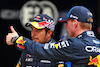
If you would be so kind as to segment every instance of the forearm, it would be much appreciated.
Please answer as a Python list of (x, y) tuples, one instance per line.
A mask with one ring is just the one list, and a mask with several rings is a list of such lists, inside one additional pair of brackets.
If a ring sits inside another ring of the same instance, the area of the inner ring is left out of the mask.
[[(55, 48), (55, 46), (52, 46), (56, 44), (54, 43), (53, 42), (51, 47), (51, 44), (47, 43), (49, 44), (42, 44), (32, 41), (34, 40), (29, 40), (29, 39), (21, 36), (21, 37), (18, 38), (14, 43), (15, 45), (18, 49), (19, 50), (26, 53), (33, 55), (40, 58), (46, 58), (51, 60), (55, 60), (53, 59), (58, 60), (65, 60), (64, 55), (65, 57), (65, 50), (64, 52), (65, 48), (61, 49), (63, 48), (59, 49)], [(48, 48), (46, 48), (47, 45)], [(66, 45), (68, 44), (64, 44)], [(60, 44), (60, 43), (59, 42), (59, 44)], [(67, 47), (68, 46), (66, 46), (66, 47)]]
[[(15, 40), (14, 44), (17, 48), (17, 49), (21, 51), (35, 56), (44, 58), (44, 56), (45, 58), (47, 54), (46, 53), (44, 48), (44, 44), (42, 44), (35, 42), (32, 40), (30, 40), (27, 38), (20, 36), (19, 38)], [(48, 53), (48, 52), (47, 51), (47, 53)]]

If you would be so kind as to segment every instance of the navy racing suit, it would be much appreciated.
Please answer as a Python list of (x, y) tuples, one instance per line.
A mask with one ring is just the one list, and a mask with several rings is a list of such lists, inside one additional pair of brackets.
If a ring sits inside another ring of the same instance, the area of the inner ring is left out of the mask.
[[(49, 43), (41, 44), (28, 39), (29, 38), (26, 38), (22, 36), (21, 36), (17, 39), (16, 40), (14, 43), (17, 48), (21, 51), (26, 53), (34, 55), (35, 57), (42, 58), (46, 58), (50, 60), (57, 61), (62, 61), (67, 62), (67, 61), (71, 62), (71, 67), (100, 67), (100, 42), (95, 36), (93, 31), (86, 31), (84, 32), (76, 37), (77, 38), (73, 38), (71, 37), (64, 41), (57, 43)], [(23, 43), (18, 43), (20, 42), (17, 42), (21, 40), (23, 40)]]
[[(60, 61), (58, 62), (54, 62), (46, 59), (42, 59), (33, 55), (23, 52), (22, 51), (21, 57), (18, 63), (17, 63), (16, 67), (57, 67), (62, 65), (63, 66), (64, 66), (64, 62)], [(48, 43), (55, 43), (56, 41), (55, 40), (51, 38)], [(40, 49), (40, 51), (41, 51), (41, 50)]]

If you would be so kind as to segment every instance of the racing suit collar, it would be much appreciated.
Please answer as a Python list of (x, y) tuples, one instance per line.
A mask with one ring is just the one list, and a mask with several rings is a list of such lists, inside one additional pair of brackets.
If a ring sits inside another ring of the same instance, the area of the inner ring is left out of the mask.
[(49, 43), (56, 42), (52, 37), (47, 43)]
[(90, 30), (89, 31), (85, 31), (81, 34), (76, 37), (76, 38), (80, 38), (84, 36), (85, 35), (89, 36), (90, 37), (95, 37), (94, 32)]

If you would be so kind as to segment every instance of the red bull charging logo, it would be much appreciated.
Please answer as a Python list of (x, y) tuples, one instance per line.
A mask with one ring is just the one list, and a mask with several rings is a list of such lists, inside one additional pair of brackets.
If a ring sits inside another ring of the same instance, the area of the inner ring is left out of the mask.
[(94, 66), (100, 67), (100, 55), (98, 55), (95, 57), (93, 59), (91, 55), (89, 61), (91, 61), (87, 64), (89, 65), (93, 65), (94, 63)]
[(27, 41), (24, 41), (22, 36), (18, 38), (16, 42), (16, 43), (24, 45), (24, 43)]
[[(26, 41), (24, 41), (22, 36), (20, 37), (16, 40), (17, 46), (18, 47), (22, 49), (26, 48), (23, 46)], [(20, 44), (20, 45), (19, 46), (19, 44)]]
[[(50, 23), (47, 23), (47, 20), (44, 16), (43, 20), (45, 20), (45, 21), (38, 23), (40, 28), (41, 27), (47, 26), (51, 27)], [(49, 22), (50, 22), (50, 21), (49, 20)]]
[(44, 26), (49, 24), (50, 26), (50, 24), (45, 21), (38, 23), (39, 25), (39, 27), (44, 27)]

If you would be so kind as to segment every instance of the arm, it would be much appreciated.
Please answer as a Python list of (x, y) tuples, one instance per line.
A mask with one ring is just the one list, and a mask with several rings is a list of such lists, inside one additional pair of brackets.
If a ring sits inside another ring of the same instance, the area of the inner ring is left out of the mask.
[[(22, 36), (19, 36), (21, 37), (17, 37), (19, 38), (15, 40), (14, 45), (21, 51), (27, 53), (31, 54), (40, 58), (46, 58), (52, 60), (70, 60), (72, 56), (72, 52), (74, 50), (72, 49), (73, 45), (69, 45), (72, 44), (68, 41), (67, 40), (59, 43), (58, 44), (52, 43), (41, 44), (33, 41), (34, 40), (29, 40), (29, 39)], [(16, 31), (13, 32), (14, 28), (12, 31), (11, 29), (12, 33), (8, 34), (6, 38), (6, 42), (10, 42), (7, 44), (11, 43), (11, 41), (12, 37), (16, 36), (15, 33), (16, 35)], [(11, 36), (10, 34), (15, 34)], [(13, 45), (13, 44), (9, 44), (12, 45)]]
[(23, 52), (31, 54), (40, 58), (46, 58), (52, 60), (67, 60), (65, 59), (69, 60), (71, 56), (72, 57), (71, 53), (72, 55), (72, 50), (74, 50), (70, 48), (73, 47), (69, 44), (67, 40), (63, 42), (57, 44), (53, 43), (51, 43), (41, 44), (28, 39), (29, 38), (26, 38), (22, 36), (20, 36), (14, 43), (15, 45), (18, 49), (19, 50)]

